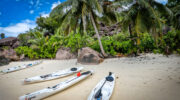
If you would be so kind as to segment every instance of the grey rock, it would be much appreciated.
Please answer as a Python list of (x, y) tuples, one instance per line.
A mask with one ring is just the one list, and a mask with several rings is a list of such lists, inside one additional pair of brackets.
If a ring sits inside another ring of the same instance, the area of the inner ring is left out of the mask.
[(7, 37), (9, 38), (0, 39), (0, 46), (14, 46), (12, 45), (18, 41), (19, 40), (15, 37)]
[(72, 53), (71, 53), (70, 49), (66, 48), (62, 48), (58, 50), (56, 54), (56, 59), (59, 60), (73, 59), (77, 57)]
[(88, 47), (84, 47), (86, 48), (83, 48), (79, 50), (78, 51), (78, 60), (77, 58), (78, 63), (85, 64), (98, 64), (104, 61), (103, 60), (100, 56), (101, 56), (98, 52)]
[(6, 58), (11, 60), (12, 61), (18, 61), (19, 60), (19, 56), (17, 55), (15, 50), (11, 48), (9, 49), (4, 49), (4, 50), (0, 52), (0, 56), (4, 56)]

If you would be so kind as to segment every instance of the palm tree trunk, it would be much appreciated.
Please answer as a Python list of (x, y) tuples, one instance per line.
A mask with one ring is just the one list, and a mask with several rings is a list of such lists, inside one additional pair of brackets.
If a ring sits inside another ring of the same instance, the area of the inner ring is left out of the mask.
[(132, 35), (131, 24), (130, 24), (128, 28), (129, 28), (130, 37), (132, 40)]
[(156, 27), (154, 27), (153, 30), (153, 34), (155, 41), (156, 46), (158, 47), (158, 33), (156, 33)]
[(83, 30), (85, 37), (87, 35), (86, 28), (86, 23), (85, 16), (82, 17), (83, 25)]
[(101, 51), (102, 55), (105, 57), (107, 57), (107, 55), (104, 51), (101, 41), (101, 39), (99, 35), (99, 33), (96, 26), (94, 19), (92, 15), (92, 13), (90, 13), (90, 17), (94, 28), (95, 29), (96, 35), (98, 39), (99, 44)]

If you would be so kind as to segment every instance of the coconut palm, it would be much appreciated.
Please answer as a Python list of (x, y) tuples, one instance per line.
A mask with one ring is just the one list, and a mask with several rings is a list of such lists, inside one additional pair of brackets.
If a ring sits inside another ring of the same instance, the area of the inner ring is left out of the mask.
[(65, 30), (65, 33), (70, 33), (70, 31), (74, 30), (75, 32), (77, 27), (80, 27), (80, 30), (83, 30), (83, 32), (85, 35), (87, 34), (86, 29), (88, 24), (91, 22), (93, 26), (96, 33), (101, 51), (101, 54), (102, 52), (103, 56), (106, 56), (106, 52), (105, 54), (101, 41), (101, 38), (100, 38), (97, 26), (97, 23), (98, 17), (102, 17), (103, 10), (101, 5), (99, 1), (98, 3), (98, 0), (67, 0), (59, 5), (50, 13), (50, 17), (52, 17), (56, 19), (60, 22), (60, 28)]
[(115, 8), (113, 6), (113, 1), (107, 0), (99, 0), (100, 3), (102, 7), (103, 11), (102, 15), (104, 16), (100, 17), (99, 21), (100, 19), (100, 21), (105, 23), (106, 24), (111, 24), (109, 25), (116, 23), (117, 21), (116, 15), (115, 12)]
[[(119, 1), (117, 0), (116, 3), (116, 7), (118, 1), (120, 3), (119, 7), (124, 8), (122, 12), (120, 12), (122, 15), (123, 16), (122, 25), (124, 28), (128, 28), (129, 27), (130, 36), (135, 35), (139, 36), (140, 33), (149, 32), (153, 33), (156, 38), (157, 36), (157, 32), (158, 30), (160, 34), (161, 33), (162, 27), (162, 23), (166, 23), (165, 22), (162, 18), (162, 16), (166, 15), (170, 15), (169, 17), (173, 16), (172, 15), (172, 12), (165, 6), (163, 4), (159, 3), (154, 0), (127, 0), (127, 2), (124, 0)], [(124, 4), (126, 5), (123, 5)]]
[(172, 23), (174, 27), (178, 30), (180, 30), (180, 4), (179, 0), (168, 0), (167, 7), (171, 9), (174, 14), (174, 15), (171, 25)]

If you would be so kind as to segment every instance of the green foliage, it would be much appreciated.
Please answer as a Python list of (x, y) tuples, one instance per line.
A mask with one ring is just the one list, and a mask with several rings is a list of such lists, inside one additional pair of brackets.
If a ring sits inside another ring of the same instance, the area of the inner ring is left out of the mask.
[[(146, 33), (144, 33), (140, 34), (140, 44), (138, 45), (134, 44), (134, 40), (133, 42), (131, 38), (130, 39), (128, 34), (126, 34), (121, 33), (111, 36), (106, 36), (101, 39), (105, 52), (109, 54), (114, 56), (115, 55), (118, 53), (126, 54), (130, 54), (138, 52), (145, 52), (162, 53), (166, 53), (167, 46), (170, 52), (177, 51), (175, 52), (179, 53), (180, 44), (180, 31), (171, 31), (166, 34), (162, 36), (162, 40), (159, 37), (159, 42), (160, 40), (163, 42), (159, 45), (156, 45), (154, 38), (150, 34)], [(99, 51), (100, 53), (100, 47), (99, 49), (98, 41), (96, 40), (94, 40), (89, 46), (95, 50)]]
[(141, 52), (145, 51), (146, 52), (150, 52), (154, 49), (156, 48), (154, 39), (153, 38), (150, 34), (146, 33), (142, 33), (140, 36), (140, 41), (139, 48)]
[(70, 48), (72, 52), (77, 52), (78, 50), (86, 45), (88, 40), (92, 38), (89, 37), (81, 36), (79, 33), (75, 34), (72, 33), (67, 36), (63, 36), (58, 34), (56, 34), (50, 37), (44, 37), (42, 33), (38, 31), (37, 31), (33, 33), (33, 35), (34, 39), (31, 39), (27, 42), (32, 45), (28, 46), (30, 47), (26, 46), (21, 46), (17, 48), (16, 47), (16, 51), (19, 55), (24, 54), (28, 57), (32, 59), (45, 58), (54, 58), (58, 49), (61, 47), (63, 47)]
[(177, 53), (180, 54), (180, 49), (177, 49)]
[[(154, 0), (132, 0), (110, 1), (104, 0), (100, 1), (96, 0), (68, 0), (62, 3), (52, 10), (49, 17), (39, 17), (36, 22), (38, 26), (36, 28), (32, 29), (25, 33), (18, 36), (20, 43), (20, 47), (16, 48), (16, 52), (20, 55), (23, 54), (31, 59), (48, 58), (54, 58), (56, 53), (59, 48), (70, 48), (72, 52), (77, 53), (78, 49), (88, 46), (97, 51), (101, 51), (99, 44), (98, 39), (94, 37), (95, 33), (94, 28), (100, 28), (98, 23), (103, 22), (107, 25), (118, 21), (118, 25), (125, 32), (116, 34), (112, 36), (105, 36), (101, 37), (101, 41), (104, 49), (106, 53), (113, 56), (119, 53), (126, 54), (130, 54), (140, 52), (166, 53), (167, 51), (180, 53), (180, 31), (172, 30), (166, 34), (162, 34), (162, 25), (174, 25), (170, 27), (177, 29), (180, 29), (180, 12), (180, 8), (178, 0), (168, 0), (168, 4), (164, 5), (159, 3)], [(121, 7), (129, 5), (129, 9), (124, 10), (120, 13), (115, 10), (120, 7)], [(54, 35), (45, 37), (44, 34), (45, 30), (47, 32), (53, 33)], [(1, 34), (1, 38), (3, 38), (3, 34)], [(94, 20), (95, 25), (92, 25)]]
[(54, 58), (57, 51), (59, 47), (58, 40), (59, 39), (55, 37), (57, 36), (53, 36), (49, 38), (48, 36), (46, 37), (45, 38), (41, 32), (38, 32), (34, 33), (34, 35), (35, 39), (33, 39), (29, 40), (29, 43), (31, 43), (31, 48), (36, 52), (39, 54), (39, 58)]
[(26, 40), (28, 40), (32, 37), (29, 36), (29, 34), (20, 34), (19, 33), (18, 38), (20, 42), (20, 45), (23, 46), (27, 46), (28, 45), (28, 41)]
[(154, 49), (153, 52), (154, 54), (158, 54), (163, 52), (159, 49)]
[(18, 37), (18, 38), (20, 42), (20, 46), (30, 46), (31, 43), (28, 41), (36, 38), (34, 37), (39, 34), (40, 31), (36, 28), (32, 29), (30, 29), (30, 30), (24, 33), (19, 34)]
[(162, 52), (166, 52), (167, 49), (171, 52), (175, 51), (179, 49), (180, 49), (180, 31), (176, 30), (177, 31), (173, 30), (171, 32), (170, 30), (167, 34), (163, 35), (162, 39), (163, 38), (162, 44), (161, 42), (160, 48)]
[(59, 26), (57, 21), (54, 19), (50, 17), (45, 17), (47, 18), (43, 17), (39, 16), (41, 17), (37, 18), (36, 24), (37, 22), (39, 29), (40, 27), (40, 30), (46, 29), (48, 32), (53, 33), (54, 33), (54, 32), (58, 27)]
[(54, 58), (57, 51), (60, 45), (58, 42), (60, 40), (55, 36), (57, 35), (52, 36), (49, 38), (48, 36), (46, 37), (43, 36), (43, 33), (37, 30), (35, 30), (28, 32), (29, 33), (19, 35), (19, 39), (22, 43), (22, 45), (16, 49), (16, 52), (21, 55), (22, 54), (26, 54), (24, 55), (30, 58), (30, 59), (47, 58)]
[(29, 46), (21, 46), (15, 49), (15, 50), (18, 55), (22, 55), (23, 54), (31, 59), (38, 59), (39, 57), (38, 53), (33, 50), (34, 49), (27, 47)]
[(79, 33), (75, 34), (71, 33), (71, 34), (66, 37), (65, 37), (63, 46), (71, 49), (72, 52), (77, 52), (78, 50), (79, 49), (85, 46), (86, 46), (87, 42), (90, 37), (81, 36)]
[(173, 27), (177, 29), (178, 30), (180, 30), (180, 19), (179, 21), (180, 17), (180, 4), (179, 0), (168, 0), (168, 3), (165, 5), (169, 8), (170, 8), (173, 13), (174, 17), (173, 15), (173, 19), (172, 21), (171, 19), (169, 23), (173, 25)]
[(165, 40), (166, 44), (170, 46), (170, 48), (175, 49), (180, 46), (180, 45), (176, 45), (180, 43), (180, 31), (176, 30), (178, 31), (171, 31), (164, 35), (163, 38)]
[[(112, 36), (106, 36), (101, 38), (103, 39), (101, 39), (105, 52), (109, 54), (114, 56), (115, 55), (118, 53), (128, 54), (133, 52), (132, 45), (132, 44), (131, 40), (127, 38), (127, 35), (120, 33), (119, 34)], [(89, 46), (95, 50), (100, 51), (99, 45), (97, 40), (96, 40)]]
[(0, 34), (1, 39), (5, 38), (5, 34), (3, 33)]
[(139, 36), (142, 33), (148, 32), (149, 33), (156, 34), (153, 36), (157, 36), (162, 33), (162, 25), (166, 23), (167, 19), (172, 19), (173, 15), (172, 11), (169, 9), (164, 5), (160, 3), (159, 3), (155, 0), (118, 0), (114, 2), (116, 3), (118, 2), (117, 6), (122, 7), (122, 9), (124, 5), (132, 5), (128, 7), (130, 8), (119, 13), (119, 16), (116, 17), (122, 17), (122, 20), (120, 20), (120, 24), (121, 24), (123, 30), (125, 30), (129, 29), (129, 30), (131, 33), (130, 34)]
[[(71, 52), (77, 53), (78, 49), (85, 47), (90, 47), (95, 50), (100, 52), (100, 49), (99, 44), (97, 38), (93, 38), (89, 36), (83, 36), (79, 33), (73, 34), (75, 33), (70, 33), (69, 35), (65, 36), (58, 34), (53, 35), (50, 37), (44, 37), (42, 33), (37, 31), (32, 34), (34, 38), (35, 39), (31, 39), (27, 42), (31, 44), (28, 48), (28, 46), (21, 46), (17, 48), (16, 47), (16, 51), (19, 55), (23, 54), (31, 59), (48, 58), (54, 58), (58, 49), (61, 48), (70, 48)], [(130, 54), (138, 52), (148, 52), (159, 53), (163, 53), (167, 52), (165, 51), (167, 47), (172, 52), (176, 51), (175, 52), (179, 53), (180, 51), (179, 43), (180, 43), (180, 35), (179, 31), (173, 31), (169, 32), (163, 36), (162, 37), (161, 44), (157, 46), (155, 43), (154, 39), (150, 34), (146, 33), (140, 34), (140, 44), (138, 45), (134, 44), (133, 38), (129, 38), (129, 34), (125, 33), (119, 33), (112, 36), (105, 36), (101, 38), (102, 44), (106, 53), (113, 56), (117, 55), (119, 53), (127, 55)]]
[(11, 48), (8, 46), (3, 46), (2, 48), (3, 50), (7, 50)]

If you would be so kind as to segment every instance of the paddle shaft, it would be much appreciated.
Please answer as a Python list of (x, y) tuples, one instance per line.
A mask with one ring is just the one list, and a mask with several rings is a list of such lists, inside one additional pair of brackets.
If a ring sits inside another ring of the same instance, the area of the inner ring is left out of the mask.
[[(106, 82), (107, 80), (107, 78), (105, 78), (105, 80), (103, 84), (100, 89), (96, 92), (95, 97), (97, 100), (99, 100), (101, 96), (101, 90)], [(112, 72), (109, 72), (109, 76), (113, 75), (112, 74)]]
[(106, 79), (103, 84), (100, 88), (96, 93), (95, 98), (98, 100), (100, 100), (98, 99), (102, 96), (100, 96), (101, 92), (101, 90), (106, 82)]

